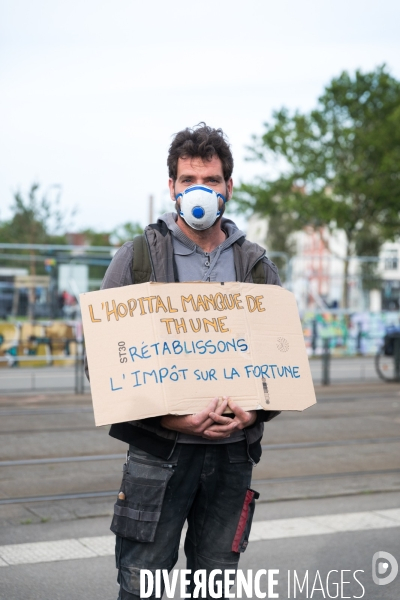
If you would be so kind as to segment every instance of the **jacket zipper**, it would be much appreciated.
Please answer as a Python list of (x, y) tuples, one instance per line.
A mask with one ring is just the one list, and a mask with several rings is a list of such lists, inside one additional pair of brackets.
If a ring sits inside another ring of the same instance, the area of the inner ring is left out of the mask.
[[(249, 444), (248, 435), (246, 429), (245, 427), (243, 430), (246, 440), (246, 447), (247, 453), (249, 460), (253, 466), (254, 467), (258, 466), (257, 465), (257, 464), (252, 458), (249, 451)], [(244, 278), (244, 282), (247, 278), (247, 277), (252, 270), (259, 261), (263, 259), (266, 255), (266, 251), (264, 251), (264, 253), (255, 261), (246, 274)]]
[(249, 461), (250, 463), (251, 461), (252, 466), (256, 468), (257, 464), (252, 458), (249, 451), (249, 443), (248, 436), (246, 430), (246, 428), (243, 429), (243, 430), (246, 440), (246, 449)]
[[(132, 461), (130, 457), (128, 457), (128, 463), (129, 463), (133, 462), (150, 466), (157, 466), (170, 469), (176, 466), (177, 466), (177, 462), (173, 463), (161, 463), (154, 461), (148, 460), (144, 460), (137, 457), (133, 457)], [(168, 460), (169, 456), (166, 460)]]
[(178, 432), (176, 432), (175, 441), (174, 439), (174, 444), (171, 451), (169, 455), (168, 455), (166, 460), (169, 460), (171, 456), (172, 456), (176, 446), (178, 438)]

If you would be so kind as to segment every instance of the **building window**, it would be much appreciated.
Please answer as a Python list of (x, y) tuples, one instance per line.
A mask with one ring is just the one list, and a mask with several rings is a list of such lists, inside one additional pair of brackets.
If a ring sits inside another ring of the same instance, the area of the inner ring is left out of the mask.
[(397, 270), (398, 268), (398, 261), (399, 263), (398, 255), (398, 251), (397, 249), (393, 249), (391, 250), (387, 250), (385, 254), (384, 261), (384, 269), (387, 270)]

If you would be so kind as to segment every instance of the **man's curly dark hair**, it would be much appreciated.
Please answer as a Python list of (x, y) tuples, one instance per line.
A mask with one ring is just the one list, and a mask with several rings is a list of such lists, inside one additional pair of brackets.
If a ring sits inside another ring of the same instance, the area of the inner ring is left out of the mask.
[(233, 159), (229, 144), (225, 135), (221, 128), (215, 129), (208, 126), (203, 122), (201, 122), (193, 128), (187, 128), (177, 133), (174, 138), (169, 149), (167, 163), (170, 178), (175, 182), (177, 177), (177, 166), (179, 158), (193, 158), (198, 157), (205, 161), (210, 161), (215, 155), (219, 157), (222, 163), (223, 173), (225, 181), (229, 180), (232, 174), (233, 168)]

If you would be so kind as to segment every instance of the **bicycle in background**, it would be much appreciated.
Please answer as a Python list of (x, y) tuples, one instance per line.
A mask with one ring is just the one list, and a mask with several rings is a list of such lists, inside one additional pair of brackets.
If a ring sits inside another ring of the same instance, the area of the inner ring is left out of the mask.
[(382, 380), (389, 382), (400, 382), (400, 327), (391, 326), (387, 328), (382, 345), (375, 357), (375, 365), (377, 373)]

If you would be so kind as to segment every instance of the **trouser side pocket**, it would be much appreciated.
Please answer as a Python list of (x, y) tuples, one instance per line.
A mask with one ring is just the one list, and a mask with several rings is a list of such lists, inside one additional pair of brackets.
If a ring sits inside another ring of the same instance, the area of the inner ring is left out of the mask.
[(114, 506), (114, 514), (110, 528), (112, 532), (121, 537), (141, 542), (153, 542), (161, 513), (162, 505), (167, 485), (173, 473), (173, 469), (160, 466), (140, 463), (130, 459), (124, 469), (123, 479), (117, 501)]

